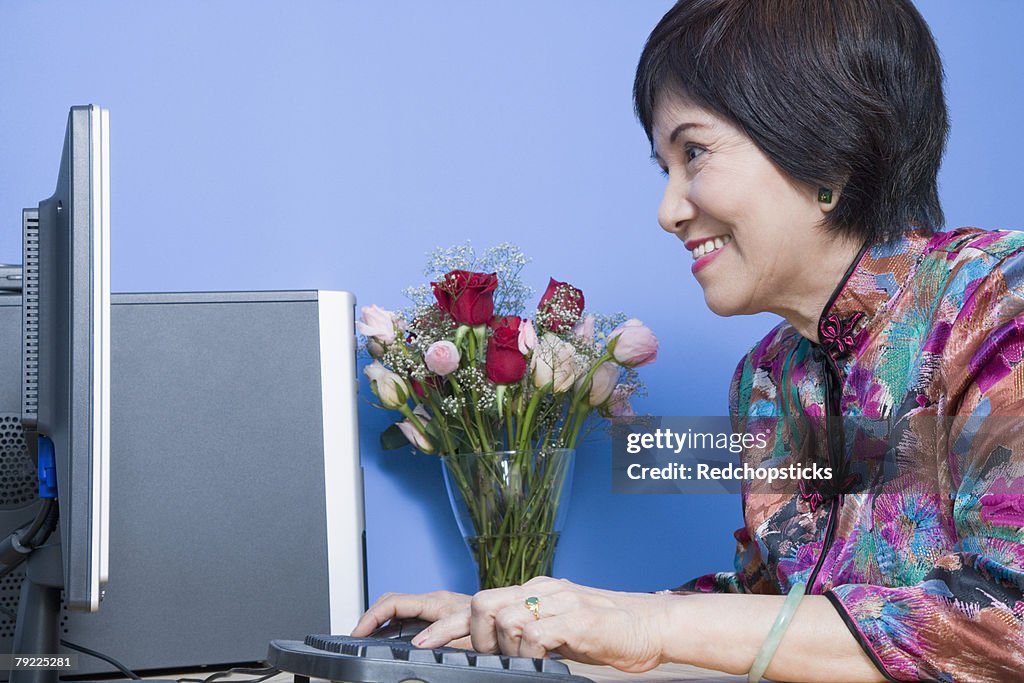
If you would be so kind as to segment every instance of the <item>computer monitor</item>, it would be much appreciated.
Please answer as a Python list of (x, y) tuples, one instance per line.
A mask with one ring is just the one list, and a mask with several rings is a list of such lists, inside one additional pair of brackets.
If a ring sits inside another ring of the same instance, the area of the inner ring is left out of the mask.
[[(43, 501), (26, 507), (35, 511), (34, 519), (9, 521), (0, 534), (13, 549), (5, 554), (0, 571), (9, 571), (23, 559), (26, 577), (19, 602), (14, 654), (51, 654), (58, 651), (61, 590), (68, 609), (97, 611), (108, 572), (109, 392), (110, 353), (109, 220), (109, 116), (106, 110), (93, 105), (71, 108), (54, 195), (23, 211), (22, 353), (21, 435), (30, 460), (37, 460), (41, 479), (38, 496)], [(42, 674), (14, 670), (10, 681), (56, 679), (56, 670)], [(60, 534), (48, 534), (56, 523)]]
[[(0, 653), (69, 654), (78, 646), (113, 655), (135, 671), (214, 667), (263, 659), (269, 639), (350, 630), (366, 606), (365, 543), (356, 408), (354, 297), (342, 292), (256, 292), (107, 294), (106, 112), (88, 107), (72, 109), (57, 193), (23, 215), (28, 234), (25, 268), (0, 266), (0, 575), (11, 566), (4, 558), (20, 555), (10, 538), (40, 546), (0, 582)], [(53, 444), (57, 503), (36, 499), (36, 436), (45, 434)], [(112, 663), (81, 655), (72, 676), (113, 673)], [(13, 672), (11, 681), (56, 681), (56, 672)], [(106, 575), (109, 518), (111, 589), (96, 613)], [(58, 505), (61, 529), (43, 541)], [(59, 587), (65, 586), (69, 612), (63, 615)]]

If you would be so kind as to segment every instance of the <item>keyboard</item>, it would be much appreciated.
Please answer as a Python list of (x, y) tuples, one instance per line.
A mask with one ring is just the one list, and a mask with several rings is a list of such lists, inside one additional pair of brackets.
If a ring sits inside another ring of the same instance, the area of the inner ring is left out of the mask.
[(302, 641), (275, 640), (270, 643), (267, 657), (270, 665), (298, 677), (319, 678), (350, 683), (401, 683), (407, 681), (430, 683), (592, 683), (591, 679), (571, 674), (565, 663), (547, 658), (538, 659), (479, 653), (446, 647), (432, 649), (418, 648), (405, 641), (380, 638), (359, 638), (335, 635), (309, 635)]

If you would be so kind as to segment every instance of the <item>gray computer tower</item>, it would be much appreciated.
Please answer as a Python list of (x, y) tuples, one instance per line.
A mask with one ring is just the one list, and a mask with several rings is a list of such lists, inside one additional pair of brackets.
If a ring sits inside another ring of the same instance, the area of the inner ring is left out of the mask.
[[(296, 292), (155, 294), (114, 294), (111, 317), (110, 579), (98, 613), (67, 612), (60, 637), (108, 654), (137, 670), (219, 665), (263, 659), (270, 638), (300, 638), (310, 632), (347, 632), (365, 606), (365, 585), (361, 470), (358, 457), (353, 299), (347, 292)], [(17, 412), (20, 401), (20, 358), (14, 359), (20, 327), (20, 296), (0, 296), (0, 414)], [(17, 573), (0, 587), (0, 604), (15, 605)], [(81, 674), (114, 671), (103, 662), (80, 655)], [(9, 651), (11, 624), (0, 614), (0, 651)]]

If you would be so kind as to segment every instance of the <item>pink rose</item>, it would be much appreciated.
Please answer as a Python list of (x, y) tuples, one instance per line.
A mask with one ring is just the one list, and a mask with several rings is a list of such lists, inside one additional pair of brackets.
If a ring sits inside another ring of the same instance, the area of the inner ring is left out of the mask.
[(378, 360), (382, 358), (386, 351), (384, 346), (373, 337), (368, 338), (366, 347), (371, 357)]
[(620, 372), (620, 368), (612, 362), (604, 362), (595, 371), (592, 378), (588, 400), (589, 406), (596, 407), (602, 405), (609, 399), (615, 387), (619, 377)]
[(557, 394), (566, 391), (573, 387), (576, 377), (575, 349), (572, 344), (561, 339), (553, 333), (546, 333), (539, 341), (531, 359), (531, 369), (533, 373), (534, 386), (539, 389), (551, 384), (551, 392)]
[(410, 389), (403, 378), (387, 368), (378, 361), (374, 362), (364, 368), (364, 372), (369, 379), (372, 391), (378, 398), (383, 406), (390, 409), (397, 409), (405, 405), (410, 394)]
[(630, 417), (636, 416), (629, 399), (635, 389), (635, 386), (624, 384), (617, 384), (614, 388), (604, 408), (603, 414), (613, 417)]
[[(435, 449), (433, 444), (425, 434), (419, 430), (409, 418), (396, 424), (413, 447), (426, 454), (433, 453)], [(414, 413), (421, 423), (425, 425), (430, 420), (429, 416), (421, 406), (417, 406)]]
[(453, 342), (442, 340), (433, 343), (428, 348), (424, 356), (424, 360), (426, 365), (429, 370), (441, 376), (445, 376), (459, 368), (460, 354), (458, 349)]
[(529, 320), (523, 320), (519, 328), (518, 345), (519, 350), (524, 356), (529, 354), (537, 345), (538, 339), (533, 323)]
[(573, 333), (579, 338), (589, 344), (593, 344), (595, 333), (595, 324), (596, 320), (594, 315), (587, 315), (576, 324), (573, 329)]
[(404, 322), (394, 313), (381, 308), (375, 304), (368, 307), (361, 307), (361, 319), (355, 323), (357, 331), (368, 338), (373, 339), (384, 345), (389, 345), (395, 341), (397, 332), (404, 331)]
[(657, 359), (658, 341), (652, 331), (636, 319), (631, 319), (616, 328), (608, 335), (608, 347), (612, 352), (615, 361), (624, 366), (633, 368), (652, 363)]

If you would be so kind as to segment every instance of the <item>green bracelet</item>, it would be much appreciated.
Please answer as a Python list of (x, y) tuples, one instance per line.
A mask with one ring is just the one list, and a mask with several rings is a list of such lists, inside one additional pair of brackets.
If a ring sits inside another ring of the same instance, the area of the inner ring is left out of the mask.
[(797, 582), (790, 590), (782, 607), (779, 612), (771, 629), (760, 649), (754, 661), (748, 674), (748, 683), (758, 683), (767, 670), (796, 611), (805, 594), (806, 584)]

